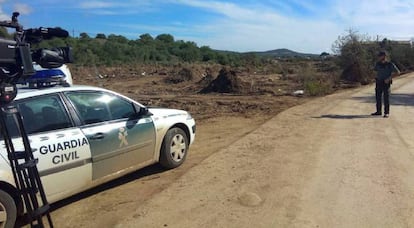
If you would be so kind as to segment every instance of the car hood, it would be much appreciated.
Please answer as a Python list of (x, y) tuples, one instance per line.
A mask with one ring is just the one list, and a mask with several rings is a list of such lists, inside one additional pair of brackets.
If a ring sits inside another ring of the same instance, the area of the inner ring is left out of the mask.
[(172, 109), (153, 107), (148, 107), (149, 112), (153, 114), (156, 117), (160, 117), (164, 118), (178, 116), (187, 116), (190, 114), (186, 111), (174, 109)]

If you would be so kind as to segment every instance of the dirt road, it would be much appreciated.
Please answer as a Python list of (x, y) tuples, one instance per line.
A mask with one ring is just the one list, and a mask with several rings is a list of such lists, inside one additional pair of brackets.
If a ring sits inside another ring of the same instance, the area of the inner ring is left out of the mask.
[(167, 188), (131, 211), (123, 215), (124, 221), (119, 222), (114, 227), (367, 227), (414, 227), (414, 134), (412, 134), (414, 123), (414, 75), (410, 75), (395, 81), (394, 86), (390, 119), (372, 118), (366, 115), (374, 111), (374, 104), (372, 98), (373, 86), (328, 96), (288, 110), (278, 115), (256, 130), (195, 166)]

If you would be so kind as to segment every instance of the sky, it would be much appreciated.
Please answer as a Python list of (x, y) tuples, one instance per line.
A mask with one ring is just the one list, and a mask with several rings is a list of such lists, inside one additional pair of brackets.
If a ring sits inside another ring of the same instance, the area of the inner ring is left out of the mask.
[(414, 35), (414, 0), (408, 0), (303, 0), (170, 0), (98, 0), (92, 1), (68, 0), (0, 0), (0, 20), (8, 20), (13, 11), (19, 11), (21, 15), (19, 20), (26, 28), (35, 27), (54, 27), (58, 26), (66, 29), (76, 36), (85, 31), (92, 37), (98, 33), (123, 35), (131, 39), (137, 39), (141, 34), (148, 33), (155, 37), (160, 34), (167, 33), (172, 35), (178, 40), (194, 41), (200, 46), (209, 46), (214, 49), (246, 52), (251, 51), (263, 51), (281, 48), (286, 48), (301, 52), (312, 53), (331, 52), (332, 45), (339, 35), (343, 35), (346, 30), (352, 29), (369, 36), (401, 40), (410, 40)]

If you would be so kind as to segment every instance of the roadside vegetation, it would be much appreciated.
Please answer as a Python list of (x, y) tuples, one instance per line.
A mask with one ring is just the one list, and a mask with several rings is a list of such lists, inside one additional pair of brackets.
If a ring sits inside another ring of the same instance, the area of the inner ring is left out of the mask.
[(414, 70), (414, 49), (410, 41), (392, 41), (385, 38), (381, 40), (376, 40), (366, 35), (361, 34), (351, 29), (350, 28), (345, 35), (339, 36), (337, 40), (333, 45), (333, 52), (337, 55), (336, 62), (341, 70), (341, 78), (347, 81), (356, 82), (363, 84), (367, 84), (371, 82), (374, 77), (373, 67), (379, 51), (387, 51), (393, 61), (399, 68), (403, 72)]

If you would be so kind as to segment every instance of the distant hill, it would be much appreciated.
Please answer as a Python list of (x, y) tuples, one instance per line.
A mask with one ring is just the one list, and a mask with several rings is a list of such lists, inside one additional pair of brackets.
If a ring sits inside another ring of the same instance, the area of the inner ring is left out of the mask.
[(287, 49), (277, 49), (275, 50), (268, 51), (262, 52), (251, 52), (257, 55), (266, 57), (283, 58), (292, 58), (296, 57), (307, 58), (315, 58), (320, 56), (318, 54), (314, 54), (302, 53), (297, 52)]

